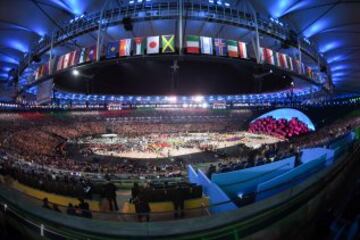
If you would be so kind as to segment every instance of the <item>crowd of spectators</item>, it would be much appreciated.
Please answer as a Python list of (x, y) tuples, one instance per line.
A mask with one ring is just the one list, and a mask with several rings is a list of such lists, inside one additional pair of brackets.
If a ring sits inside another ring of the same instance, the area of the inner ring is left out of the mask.
[[(94, 183), (93, 179), (103, 176), (118, 174), (122, 174), (128, 177), (147, 177), (152, 178), (182, 176), (186, 170), (188, 164), (207, 162), (205, 159), (184, 159), (180, 158), (143, 161), (124, 159), (118, 160), (89, 159), (86, 161), (70, 158), (64, 149), (64, 143), (69, 139), (75, 139), (82, 136), (106, 133), (129, 134), (129, 136), (140, 136), (146, 133), (199, 132), (222, 132), (239, 130), (237, 122), (232, 119), (227, 121), (214, 119), (198, 122), (158, 123), (124, 122), (120, 124), (116, 121), (81, 121), (77, 122), (51, 121), (46, 120), (38, 124), (34, 124), (0, 127), (0, 149), (3, 153), (0, 164), (2, 173), (10, 175), (20, 182), (45, 191), (81, 198), (91, 198), (93, 194), (104, 194), (103, 188)], [(286, 141), (271, 145), (265, 145), (255, 150), (249, 148), (242, 144), (237, 146), (237, 150), (233, 153), (213, 151), (211, 155), (219, 155), (216, 162), (207, 160), (208, 164), (213, 164), (209, 173), (230, 171), (259, 165), (278, 160), (298, 152), (302, 147), (323, 146), (333, 139), (344, 134), (354, 127), (360, 125), (360, 117), (351, 117), (334, 123), (314, 132), (310, 132), (301, 136), (296, 136)], [(90, 178), (84, 173), (93, 173)]]
[(308, 133), (310, 131), (307, 125), (303, 122), (296, 118), (292, 118), (291, 120), (281, 119), (275, 119), (274, 117), (268, 116), (268, 117), (257, 119), (251, 123), (250, 123), (248, 131), (254, 133), (261, 133), (279, 137), (283, 139), (287, 138), (291, 138), (297, 136)]
[(206, 174), (210, 178), (213, 173), (221, 173), (239, 170), (246, 168), (258, 166), (280, 160), (291, 156), (295, 156), (300, 154), (300, 148), (286, 142), (278, 142), (278, 143), (263, 145), (260, 148), (254, 149), (247, 147), (244, 145), (238, 146), (239, 150), (236, 155), (229, 156), (224, 158), (215, 165), (211, 163)]

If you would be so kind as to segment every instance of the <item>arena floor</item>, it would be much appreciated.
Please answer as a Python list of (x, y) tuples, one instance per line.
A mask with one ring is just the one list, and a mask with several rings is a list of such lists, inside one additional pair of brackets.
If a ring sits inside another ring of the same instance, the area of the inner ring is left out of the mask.
[(72, 140), (72, 142), (86, 147), (83, 149), (86, 151), (90, 151), (94, 154), (105, 156), (109, 156), (125, 158), (143, 159), (164, 158), (174, 157), (203, 152), (207, 150), (218, 150), (234, 146), (240, 144), (244, 144), (249, 147), (254, 148), (258, 148), (263, 144), (269, 144), (281, 141), (280, 139), (270, 136), (245, 132), (212, 133), (206, 132), (201, 133), (188, 133), (152, 134), (148, 134), (140, 136), (132, 137), (123, 136), (115, 134), (105, 134), (94, 137), (88, 137)]

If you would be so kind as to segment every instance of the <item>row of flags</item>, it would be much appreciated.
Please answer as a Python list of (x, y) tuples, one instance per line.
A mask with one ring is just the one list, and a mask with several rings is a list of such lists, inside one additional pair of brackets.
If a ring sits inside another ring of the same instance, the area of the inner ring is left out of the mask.
[[(170, 34), (168, 35), (128, 38), (108, 43), (100, 54), (105, 56), (105, 59), (111, 59), (121, 57), (136, 56), (157, 54), (176, 53), (175, 42), (175, 35)], [(247, 43), (234, 40), (227, 40), (220, 38), (213, 38), (204, 36), (190, 35), (186, 35), (185, 49), (188, 54), (198, 54), (224, 56), (234, 58), (248, 58)], [(39, 79), (49, 74), (51, 69), (54, 71), (59, 71), (77, 65), (96, 61), (98, 52), (96, 45), (90, 47), (78, 49), (53, 59), (51, 62), (41, 65), (34, 73), (35, 80)], [(290, 71), (293, 71), (299, 74), (305, 74), (308, 78), (313, 78), (313, 73), (312, 68), (299, 63), (300, 61), (283, 53), (273, 51), (272, 49), (260, 47), (260, 54), (261, 62), (277, 66)]]
[(214, 38), (214, 40), (210, 37), (191, 35), (186, 36), (186, 52), (192, 54), (198, 54), (213, 55), (214, 53), (218, 56), (226, 56), (236, 58), (248, 58), (247, 49), (246, 43), (238, 41), (232, 40), (227, 40), (220, 38)]
[(133, 55), (135, 56), (144, 55), (146, 50), (146, 54), (150, 54), (169, 53), (175, 53), (175, 35), (162, 35), (160, 36), (150, 36), (146, 38), (140, 37), (122, 39), (118, 41), (112, 42), (109, 43), (106, 48), (105, 58), (108, 59), (120, 57), (124, 57)]
[(300, 74), (304, 74), (309, 78), (314, 78), (314, 74), (311, 67), (307, 66), (306, 67), (304, 63), (301, 63), (301, 65), (299, 60), (291, 57), (283, 53), (273, 51), (272, 49), (266, 48), (262, 48), (261, 46), (260, 51), (260, 58), (262, 63), (268, 63), (266, 64), (274, 65), (287, 70), (296, 72), (296, 73)]

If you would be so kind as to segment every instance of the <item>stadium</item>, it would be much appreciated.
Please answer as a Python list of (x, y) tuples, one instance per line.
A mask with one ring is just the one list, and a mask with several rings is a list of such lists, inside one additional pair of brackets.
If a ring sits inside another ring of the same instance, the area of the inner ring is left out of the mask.
[(227, 239), (359, 239), (360, 201), (360, 164), (359, 58), (358, 34), (360, 2), (339, 0), (128, 0), (2, 0), (0, 4), (0, 233), (1, 239)]

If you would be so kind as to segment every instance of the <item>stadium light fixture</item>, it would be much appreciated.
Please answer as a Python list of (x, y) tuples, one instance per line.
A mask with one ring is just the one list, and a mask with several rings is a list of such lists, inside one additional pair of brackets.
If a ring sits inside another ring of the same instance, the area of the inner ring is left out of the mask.
[(227, 7), (230, 7), (230, 3), (226, 2), (225, 3), (224, 5)]
[(193, 96), (193, 101), (197, 102), (198, 103), (203, 101), (204, 99), (204, 97), (202, 96), (195, 96), (194, 98)]
[(175, 96), (169, 96), (169, 98), (168, 96), (166, 100), (171, 103), (176, 103), (177, 101), (177, 97)]
[(75, 68), (72, 72), (72, 74), (75, 76), (77, 76), (81, 73), (76, 69)]

